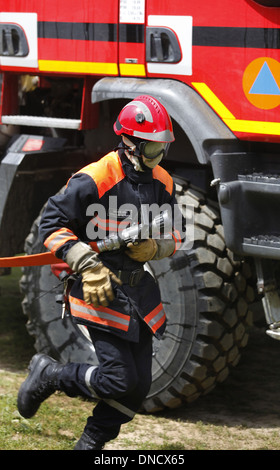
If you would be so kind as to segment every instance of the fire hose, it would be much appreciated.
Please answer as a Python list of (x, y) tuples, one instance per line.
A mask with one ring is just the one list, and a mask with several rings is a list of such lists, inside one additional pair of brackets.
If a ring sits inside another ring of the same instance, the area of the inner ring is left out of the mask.
[(41, 253), (35, 254), (0, 258), (0, 268), (16, 267), (31, 266), (41, 266), (50, 264), (57, 264), (62, 262), (62, 260), (58, 259), (56, 256), (49, 252)]

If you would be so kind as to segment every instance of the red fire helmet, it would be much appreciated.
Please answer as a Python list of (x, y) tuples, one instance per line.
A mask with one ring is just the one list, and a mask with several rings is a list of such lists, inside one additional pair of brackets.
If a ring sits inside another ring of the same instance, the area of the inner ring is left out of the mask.
[(130, 102), (122, 109), (114, 125), (114, 130), (117, 135), (125, 134), (129, 136), (133, 136), (140, 139), (158, 142), (171, 142), (175, 141), (171, 119), (164, 106), (157, 100), (154, 97), (146, 95), (141, 95)]

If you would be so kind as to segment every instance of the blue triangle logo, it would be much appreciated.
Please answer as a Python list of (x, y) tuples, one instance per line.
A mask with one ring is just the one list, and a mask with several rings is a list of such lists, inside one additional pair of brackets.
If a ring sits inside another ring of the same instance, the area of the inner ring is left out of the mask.
[(277, 84), (267, 63), (265, 61), (251, 88), (248, 94), (276, 95), (280, 95), (280, 90)]

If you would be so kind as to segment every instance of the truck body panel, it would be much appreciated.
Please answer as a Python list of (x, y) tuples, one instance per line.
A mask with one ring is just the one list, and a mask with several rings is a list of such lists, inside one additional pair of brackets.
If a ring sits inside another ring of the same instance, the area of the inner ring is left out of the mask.
[[(100, 4), (84, 1), (69, 1), (66, 9), (63, 1), (38, 4), (32, 0), (24, 2), (12, 1), (7, 5), (2, 1), (0, 23), (4, 36), (9, 37), (9, 25), (19, 25), (26, 36), (29, 52), (27, 56), (10, 56), (5, 39), (2, 43), (3, 50), (0, 61), (1, 71), (11, 71), (27, 73), (81, 76), (125, 76), (176, 79), (195, 89), (214, 110), (238, 138), (251, 140), (274, 141), (279, 142), (280, 128), (278, 112), (280, 101), (279, 23), (280, 17), (279, 8), (267, 7), (250, 0), (239, 0), (235, 2), (228, 0), (185, 2), (136, 1), (132, 2), (108, 0)], [(14, 46), (23, 39), (15, 30)]]

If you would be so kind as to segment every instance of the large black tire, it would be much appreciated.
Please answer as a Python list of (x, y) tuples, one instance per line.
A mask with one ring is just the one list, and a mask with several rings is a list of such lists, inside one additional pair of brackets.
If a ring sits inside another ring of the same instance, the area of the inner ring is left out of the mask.
[[(252, 316), (248, 309), (248, 301), (253, 301), (253, 291), (246, 281), (250, 273), (247, 265), (233, 260), (232, 254), (226, 248), (218, 214), (213, 205), (208, 203), (200, 192), (177, 180), (177, 202), (194, 206), (194, 245), (189, 251), (178, 251), (173, 257), (150, 263), (148, 268), (153, 274), (160, 286), (163, 304), (167, 315), (167, 328), (162, 341), (154, 340), (153, 381), (149, 394), (143, 405), (145, 411), (152, 412), (168, 407), (173, 408), (194, 400), (201, 395), (207, 393), (219, 382), (223, 382), (228, 375), (230, 366), (236, 365), (240, 357), (240, 351), (247, 345), (248, 336), (246, 328), (251, 322)], [(29, 320), (27, 326), (29, 333), (36, 338), (36, 350), (48, 353), (62, 362), (73, 361), (81, 361), (96, 364), (97, 360), (91, 343), (77, 327), (73, 325), (69, 317), (61, 319), (61, 306), (55, 302), (55, 296), (63, 290), (57, 278), (52, 274), (49, 266), (24, 268), (21, 287), (25, 295), (23, 309)], [(41, 252), (44, 248), (38, 238), (39, 217), (35, 222), (26, 243), (25, 249), (28, 254)]]
[(143, 406), (146, 411), (154, 412), (165, 407), (174, 408), (185, 402), (190, 402), (213, 389), (218, 382), (223, 382), (228, 375), (230, 367), (235, 365), (239, 362), (241, 350), (246, 346), (248, 339), (247, 327), (252, 324), (252, 314), (247, 306), (254, 300), (254, 291), (247, 282), (251, 275), (249, 266), (245, 263), (234, 261), (232, 254), (226, 247), (218, 211), (213, 203), (209, 203), (200, 191), (189, 188), (187, 184), (175, 178), (178, 204), (194, 206), (194, 246), (186, 252), (179, 251), (171, 258), (167, 258), (158, 262), (151, 262), (150, 266), (160, 285), (162, 300), (168, 319), (166, 331), (163, 340), (154, 342), (153, 381), (149, 394)]

